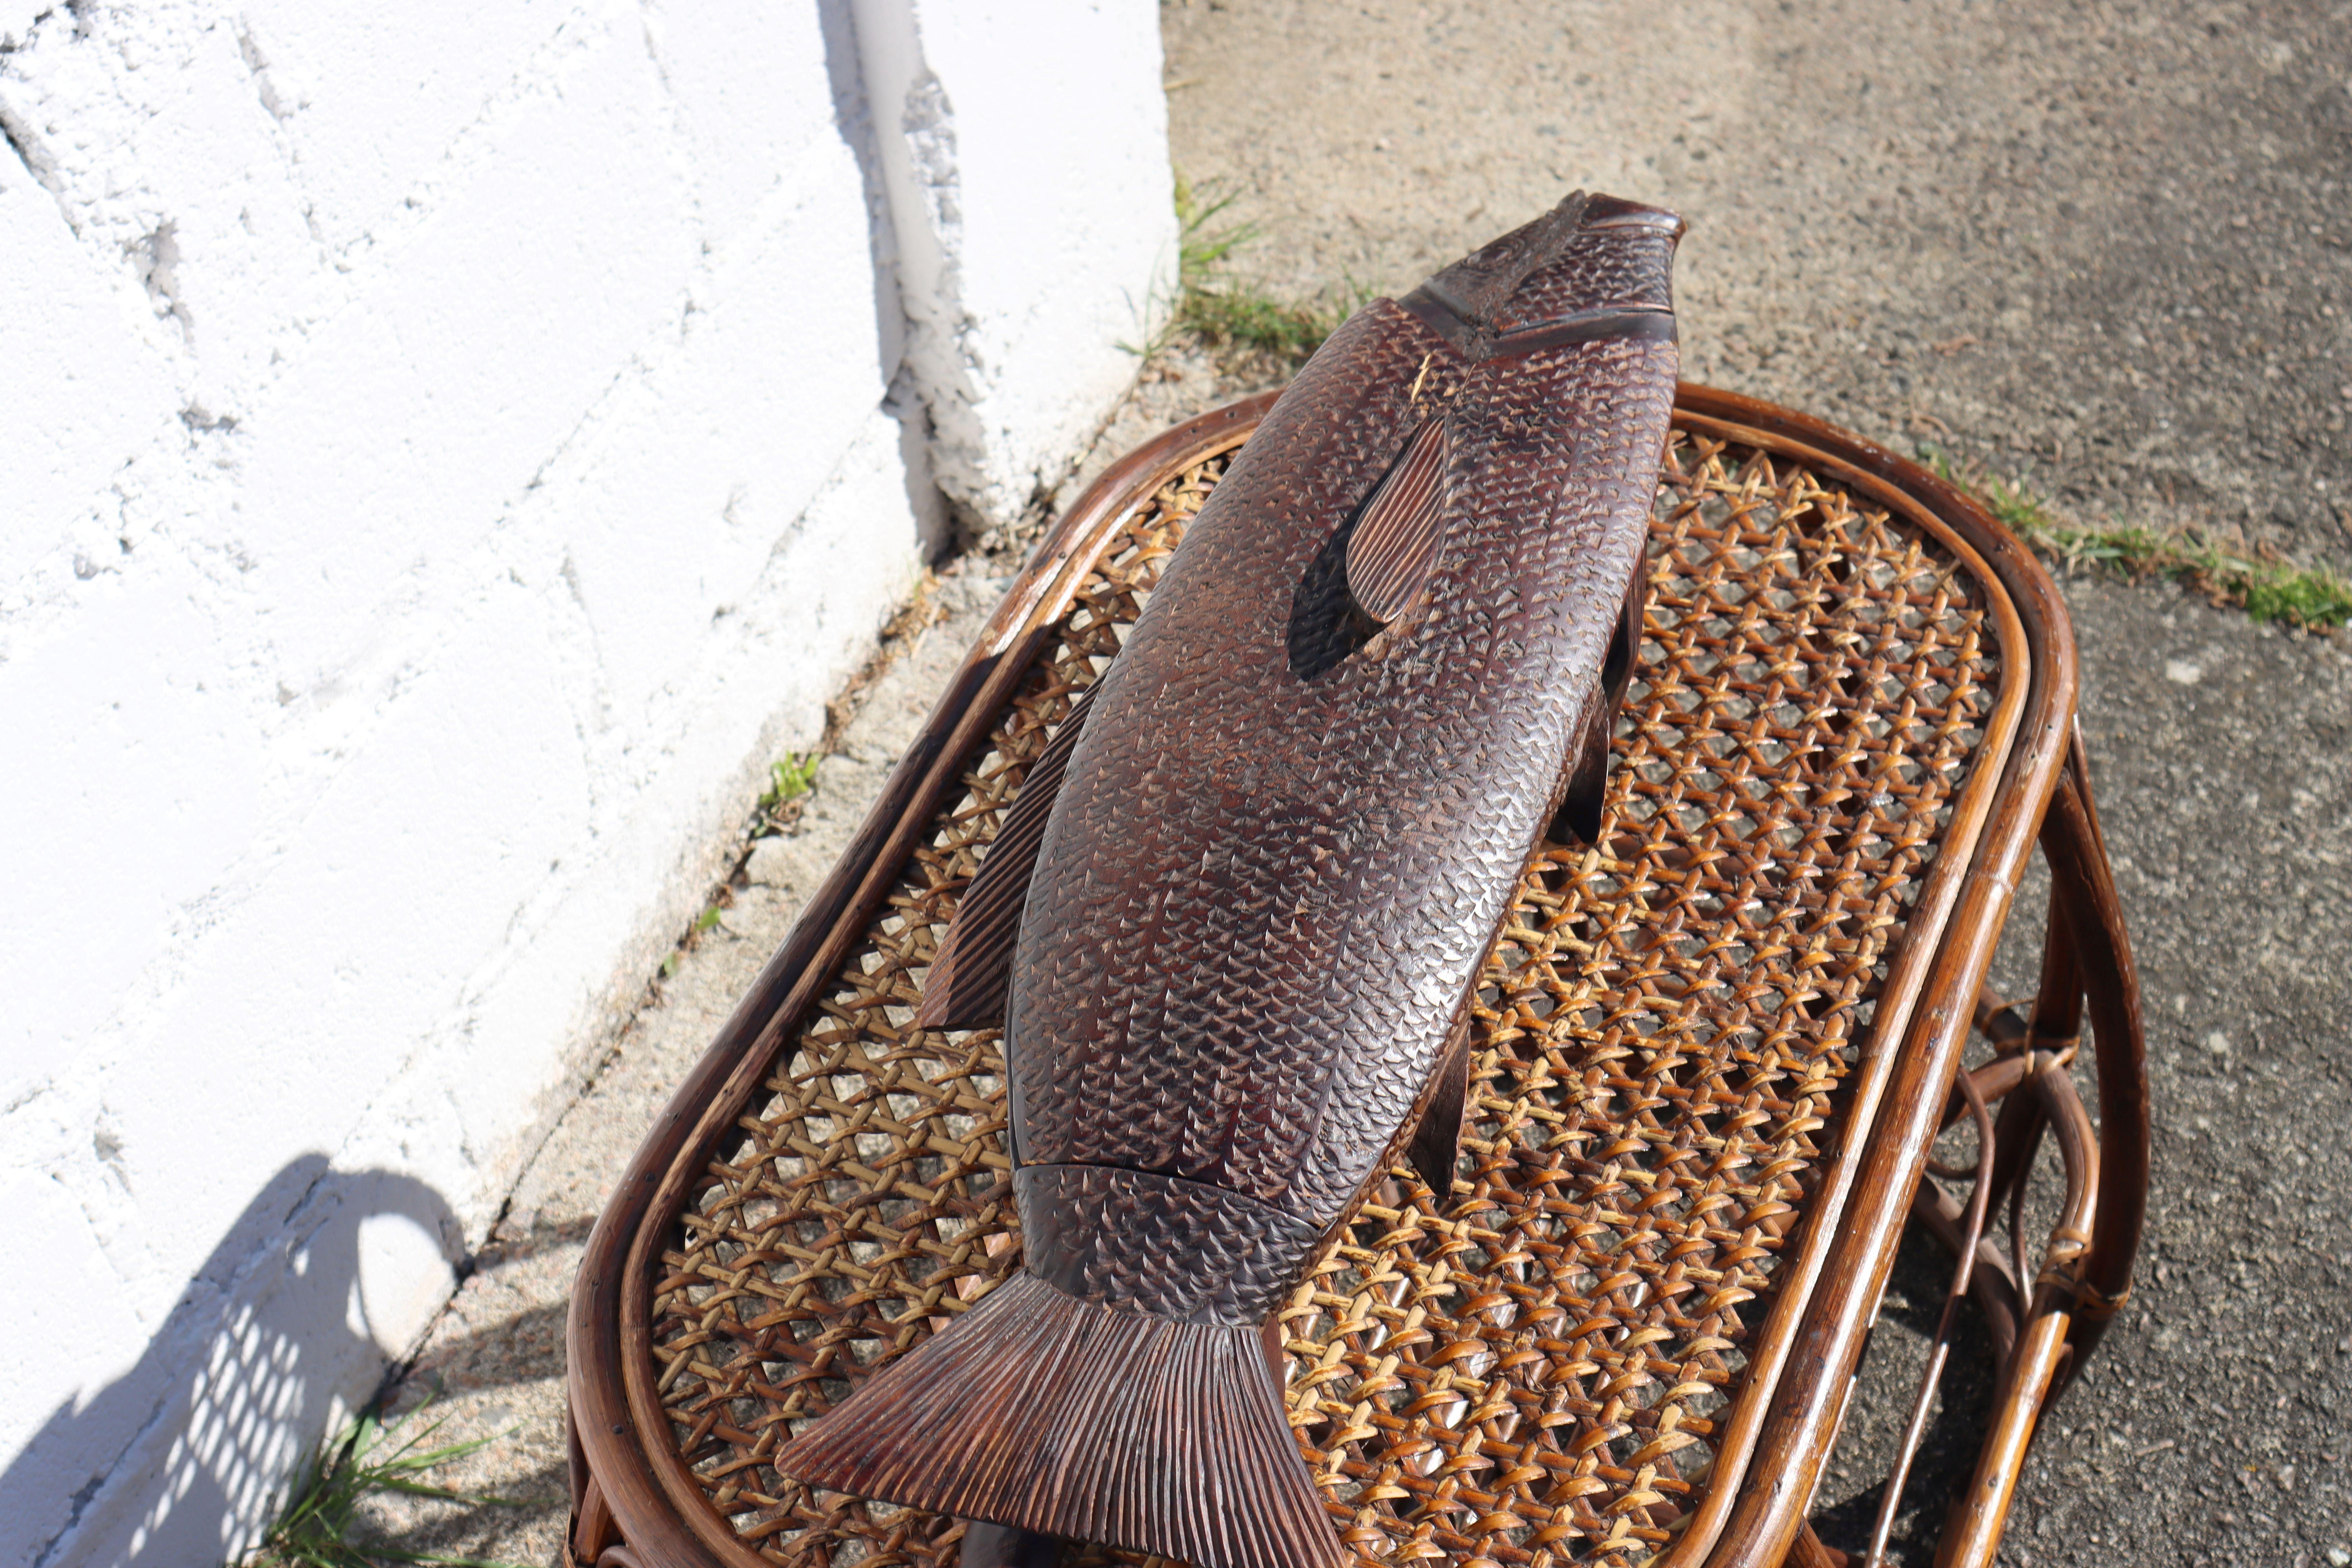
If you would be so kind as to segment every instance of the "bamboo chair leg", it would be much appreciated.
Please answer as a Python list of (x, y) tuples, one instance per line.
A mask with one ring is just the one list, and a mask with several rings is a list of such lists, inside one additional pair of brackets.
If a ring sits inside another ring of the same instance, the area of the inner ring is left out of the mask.
[(1968, 1492), (1958, 1500), (1936, 1559), (1937, 1568), (1985, 1568), (1995, 1561), (2008, 1511), (2024, 1459), (2064, 1348), (2067, 1317), (2062, 1310), (2035, 1315), (2029, 1321), (1996, 1394), (1996, 1421), (1980, 1456)]
[(1958, 1500), (1936, 1559), (1940, 1568), (1985, 1568), (1993, 1563), (2027, 1450), (2070, 1354), (2067, 1337), (2079, 1281), (2079, 1269), (2095, 1223), (2100, 1188), (2100, 1152), (2088, 1117), (2063, 1067), (2051, 1057), (2021, 1090), (2042, 1100), (2042, 1121), (2057, 1143), (2065, 1172), (2066, 1199), (2059, 1224), (2053, 1228), (2018, 1342), (1998, 1381), (1993, 1422), (1968, 1491)]
[[(2034, 1100), (2032, 1121), (2055, 1134), (2067, 1169), (2068, 1211), (2053, 1237), (2024, 1324), (2000, 1378), (1994, 1421), (1968, 1492), (1958, 1500), (1937, 1558), (1938, 1568), (1984, 1568), (1994, 1561), (2023, 1459), (2042, 1414), (2060, 1394), (2128, 1295), (2130, 1271), (2145, 1215), (2149, 1134), (2144, 1040), (2135, 967), (2089, 790), (2087, 760), (2078, 731), (2071, 739), (2068, 764), (2042, 828), (2042, 846), (2053, 874), (2052, 931), (2033, 1024), (2034, 1055), (2046, 1064), (2011, 1100)], [(2100, 1121), (2095, 1139), (2064, 1066), (2086, 1000), (2098, 1068)], [(2021, 1184), (2025, 1172), (2013, 1154), (2000, 1174)]]
[(1808, 1521), (1801, 1525), (1783, 1561), (1783, 1568), (1848, 1568), (1853, 1560), (1850, 1555), (1822, 1542)]
[(571, 1518), (565, 1542), (570, 1563), (576, 1568), (595, 1564), (608, 1549), (620, 1543), (618, 1531), (599, 1484), (591, 1472), (583, 1453), (575, 1422), (566, 1402), (566, 1426), (571, 1499)]
[(576, 1509), (567, 1543), (573, 1563), (589, 1564), (599, 1563), (607, 1552), (622, 1543), (609, 1508), (595, 1479), (592, 1477), (586, 1484), (583, 1503)]
[(1880, 1568), (1901, 1498), (1924, 1433), (1948, 1352), (1958, 1301), (1969, 1289), (1992, 1188), (1995, 1123), (1972, 1074), (1963, 1068), (1958, 1079), (1973, 1113), (1978, 1137), (1979, 1158), (1969, 1202), (1955, 1245), (1956, 1265), (1906, 1431), (1885, 1485), (1864, 1568)]
[(2091, 792), (2086, 753), (2077, 727), (2072, 738), (2069, 763), (2043, 829), (2043, 846), (2057, 884), (2064, 887), (2084, 973), (2096, 1052), (2102, 1190), (2090, 1245), (2084, 1261), (2069, 1372), (2080, 1367), (2128, 1297), (2132, 1269), (2144, 1225), (2150, 1163), (2150, 1103), (2146, 1068), (2146, 1044), (2136, 968)]

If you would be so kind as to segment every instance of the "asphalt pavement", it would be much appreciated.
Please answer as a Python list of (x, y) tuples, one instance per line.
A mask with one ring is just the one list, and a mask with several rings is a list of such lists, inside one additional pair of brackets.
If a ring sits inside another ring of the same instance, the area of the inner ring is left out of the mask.
[(1343, 4), (1337, 0), (1196, 0), (1162, 8), (1177, 167), (1236, 195), (1230, 216), (1261, 231), (1238, 259), (1277, 293), (1298, 296), (1346, 282), (1399, 289), (1583, 186), (1661, 202), (1690, 221), (1676, 279), (1687, 375), (1801, 405), (1876, 437), (1931, 437), (2010, 478), (2021, 475), (2086, 519), (2197, 524), (2273, 543), (2305, 561), (2352, 563), (2352, 461), (2344, 440), (2352, 373), (2352, 7), (2315, 4), (2184, 5), (1969, 0), (1702, 0), (1690, 4)]
[[(1661, 203), (1687, 216), (1676, 300), (1688, 376), (1805, 408), (1904, 450), (1926, 440), (2002, 480), (2023, 480), (2078, 522), (2204, 531), (2341, 570), (2352, 560), (2352, 6), (1937, 3), (1365, 4), (1193, 0), (1163, 7), (1174, 160), (1191, 180), (1234, 200), (1217, 219), (1255, 227), (1228, 271), (1284, 298), (1399, 289), (1583, 186)], [(2148, 1005), (2158, 1134), (2147, 1243), (2135, 1299), (2038, 1441), (2011, 1521), (2008, 1563), (2352, 1563), (2352, 662), (2346, 643), (2258, 625), (2169, 585), (2064, 578), (2084, 661), (2083, 723)], [(1922, 1244), (1905, 1253), (1820, 1510), (1832, 1545), (1860, 1547), (1941, 1292), (1943, 1260)], [(1897, 1539), (1896, 1561), (1926, 1562), (1949, 1486), (1963, 1477), (1989, 1391), (1962, 1367), (1944, 1401)], [(2013, 994), (2033, 989), (2029, 907), (1995, 973)]]

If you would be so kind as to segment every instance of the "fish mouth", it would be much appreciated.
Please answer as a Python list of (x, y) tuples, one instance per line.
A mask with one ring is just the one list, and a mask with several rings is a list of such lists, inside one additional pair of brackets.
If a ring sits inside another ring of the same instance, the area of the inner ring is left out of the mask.
[(1485, 358), (1506, 359), (1547, 348), (1614, 338), (1643, 342), (1677, 341), (1676, 319), (1671, 310), (1647, 304), (1590, 308), (1544, 323), (1496, 336), (1487, 346)]
[(1583, 226), (1588, 229), (1638, 229), (1662, 233), (1678, 240), (1688, 231), (1685, 218), (1672, 211), (1606, 195), (1595, 195), (1588, 198), (1583, 216)]
[(1505, 332), (1492, 332), (1466, 321), (1437, 289), (1424, 285), (1396, 302), (1439, 333), (1473, 363), (1515, 358), (1542, 349), (1616, 337), (1637, 341), (1675, 341), (1677, 334), (1676, 320), (1670, 307), (1640, 302), (1591, 307)]
[(1685, 226), (1679, 215), (1652, 205), (1600, 193), (1575, 193), (1555, 209), (1434, 274), (1398, 301), (1473, 362), (1514, 357), (1539, 349), (1620, 337), (1645, 341), (1672, 341), (1675, 331), (1671, 303), (1671, 257)]

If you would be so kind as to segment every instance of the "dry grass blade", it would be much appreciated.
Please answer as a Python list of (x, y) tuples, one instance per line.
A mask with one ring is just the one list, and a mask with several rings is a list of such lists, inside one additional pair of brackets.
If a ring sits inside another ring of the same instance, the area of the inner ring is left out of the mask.
[(428, 1471), (472, 1454), (509, 1434), (505, 1433), (430, 1447), (424, 1447), (446, 1422), (437, 1419), (395, 1442), (400, 1428), (414, 1425), (425, 1406), (386, 1425), (373, 1408), (325, 1445), (299, 1478), (286, 1508), (258, 1550), (246, 1559), (246, 1568), (377, 1568), (383, 1563), (437, 1564), (449, 1568), (519, 1568), (522, 1565), (404, 1550), (385, 1544), (354, 1542), (352, 1538), (362, 1503), (373, 1494), (394, 1493), (470, 1506), (526, 1506), (519, 1500), (458, 1490), (423, 1479)]

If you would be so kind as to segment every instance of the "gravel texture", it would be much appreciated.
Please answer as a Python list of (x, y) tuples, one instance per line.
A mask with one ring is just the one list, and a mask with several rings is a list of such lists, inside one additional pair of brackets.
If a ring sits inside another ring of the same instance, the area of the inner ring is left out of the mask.
[[(1257, 226), (1231, 270), (1281, 295), (1401, 287), (1583, 184), (1666, 203), (1691, 218), (1678, 280), (1688, 374), (1790, 403), (1901, 447), (1928, 439), (2004, 477), (2022, 475), (2077, 519), (2238, 531), (2309, 563), (2352, 563), (2352, 7), (1903, 5), (1360, 5), (1196, 1), (1163, 8), (1176, 163), (1237, 200), (1224, 216)], [(2253, 623), (2170, 589), (2066, 577), (2084, 665), (2084, 726), (2147, 994), (2158, 1126), (2148, 1241), (2136, 1296), (2040, 1439), (2012, 1514), (2004, 1563), (2352, 1564), (2352, 649)], [(402, 1547), (550, 1563), (562, 1526), (562, 1311), (589, 1223), (631, 1148), (845, 841), (1013, 563), (971, 560), (941, 580), (940, 615), (866, 691), (792, 837), (753, 848), (719, 926), (694, 942), (555, 1132), (396, 1399), (406, 1409), (438, 1387), (445, 1438), (516, 1429), (449, 1476), (538, 1502), (520, 1509), (378, 1508), (375, 1527)], [(1945, 1260), (1916, 1238), (1904, 1253), (1816, 1517), (1833, 1546), (1861, 1546), (1940, 1299)], [(1924, 1563), (1950, 1486), (1964, 1477), (1989, 1396), (1971, 1308), (1893, 1555)], [(1159, 358), (1065, 491), (1164, 425), (1253, 387), (1196, 353)], [(2040, 884), (2026, 888), (1995, 977), (2012, 994), (2032, 990)]]
[(1303, 296), (1345, 280), (1393, 291), (1583, 185), (1664, 204), (1690, 220), (1677, 279), (1686, 374), (1819, 411), (1865, 434), (1938, 440), (2010, 477), (2022, 472), (2080, 515), (2236, 528), (2311, 561), (2352, 562), (2352, 460), (2344, 440), (2352, 377), (2352, 8), (2317, 5), (1988, 4), (1984, 0), (1528, 5), (1495, 0), (1431, 4), (1194, 0), (1165, 8), (1173, 153), (1181, 170), (1240, 197), (1228, 215), (1262, 230), (1238, 261), (1275, 292)]

